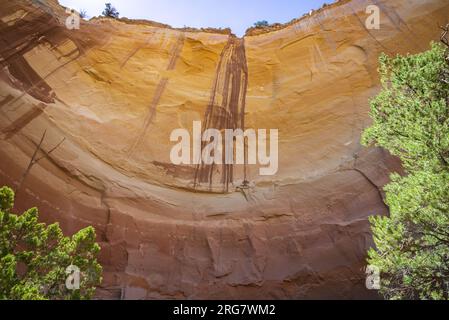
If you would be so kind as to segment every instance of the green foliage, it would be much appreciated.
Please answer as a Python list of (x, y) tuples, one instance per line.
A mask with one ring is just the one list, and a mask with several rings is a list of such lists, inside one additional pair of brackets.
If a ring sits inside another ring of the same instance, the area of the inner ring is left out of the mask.
[(264, 20), (260, 21), (258, 21), (255, 23), (254, 24), (255, 27), (260, 28), (264, 27), (268, 27), (269, 25), (268, 21)]
[(80, 17), (84, 19), (86, 19), (88, 17), (87, 12), (87, 11), (83, 9), (82, 8), (79, 12)]
[(448, 170), (449, 156), (449, 118), (447, 100), (449, 89), (449, 84), (441, 80), (444, 73), (444, 69), (448, 67), (445, 58), (445, 51), (442, 45), (434, 44), (431, 50), (417, 55), (399, 56), (395, 58), (390, 58), (383, 54), (380, 58), (380, 73), (383, 89), (371, 102), (371, 116), (374, 124), (364, 132), (363, 137), (364, 144), (374, 143), (387, 149), (393, 154), (401, 158), (405, 168), (411, 172), (420, 170), (433, 171)]
[[(9, 187), (2, 187), (0, 191), (0, 299), (18, 299), (35, 300), (58, 299), (90, 299), (95, 292), (95, 287), (101, 283), (102, 268), (96, 260), (100, 247), (95, 241), (95, 230), (91, 227), (82, 230), (71, 237), (64, 237), (58, 224), (47, 225), (38, 222), (38, 210), (34, 208), (28, 210), (21, 215), (10, 213), (14, 203), (14, 193)], [(80, 270), (80, 285), (78, 290), (68, 290), (66, 286), (66, 268), (71, 265), (77, 266)]]
[(431, 50), (417, 55), (399, 56), (392, 58), (382, 55), (380, 59), (380, 72), (383, 89), (371, 102), (371, 115), (374, 124), (364, 132), (362, 141), (367, 145), (372, 144), (383, 147), (400, 158), (407, 172), (407, 176), (392, 175), (392, 182), (385, 187), (387, 204), (390, 209), (390, 217), (370, 217), (376, 247), (369, 250), (368, 264), (377, 266), (381, 272), (381, 292), (387, 299), (449, 299), (449, 109), (449, 86), (447, 82), (448, 54), (443, 45), (433, 44)]
[(111, 3), (107, 3), (106, 2), (104, 11), (102, 13), (103, 16), (117, 19), (118, 17), (119, 19), (119, 13), (114, 6), (113, 7)]
[(390, 208), (390, 217), (371, 217), (371, 222), (373, 226), (374, 238), (377, 250), (371, 249), (369, 253), (369, 263), (380, 268), (381, 272), (381, 291), (388, 299), (447, 299), (449, 286), (449, 187), (449, 173), (434, 174), (423, 172), (419, 172), (403, 178), (397, 175), (393, 176), (393, 182), (386, 187), (387, 197), (387, 203)]

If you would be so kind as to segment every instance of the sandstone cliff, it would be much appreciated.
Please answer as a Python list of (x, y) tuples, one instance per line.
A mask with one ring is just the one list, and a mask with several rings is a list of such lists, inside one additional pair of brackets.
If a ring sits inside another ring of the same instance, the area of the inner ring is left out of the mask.
[[(375, 293), (366, 290), (363, 270), (366, 251), (372, 244), (367, 216), (389, 213), (382, 200), (382, 187), (388, 180), (389, 171), (399, 170), (399, 164), (383, 150), (362, 148), (359, 143), (360, 132), (369, 124), (368, 101), (379, 89), (377, 58), (382, 51), (391, 54), (424, 51), (439, 35), (438, 25), (448, 21), (449, 2), (445, 0), (363, 0), (341, 1), (276, 30), (239, 39), (226, 32), (179, 30), (152, 23), (98, 19), (82, 21), (80, 30), (68, 30), (64, 24), (67, 15), (55, 0), (41, 1), (0, 0), (0, 185), (17, 186), (43, 133), (47, 129), (43, 149), (46, 153), (64, 137), (63, 144), (32, 168), (18, 194), (17, 211), (37, 205), (46, 222), (59, 221), (66, 232), (71, 233), (87, 225), (95, 225), (102, 247), (101, 261), (105, 270), (103, 287), (98, 290), (99, 298), (354, 298), (375, 297)], [(190, 129), (195, 119), (218, 127), (279, 128), (279, 172), (274, 176), (259, 176), (257, 166), (215, 168), (171, 165), (169, 157), (171, 130), (178, 128)], [(365, 29), (366, 7), (375, 3), (381, 10), (381, 30)], [(233, 124), (220, 114), (217, 105), (233, 114)], [(248, 187), (239, 188), (245, 179), (250, 182)]]

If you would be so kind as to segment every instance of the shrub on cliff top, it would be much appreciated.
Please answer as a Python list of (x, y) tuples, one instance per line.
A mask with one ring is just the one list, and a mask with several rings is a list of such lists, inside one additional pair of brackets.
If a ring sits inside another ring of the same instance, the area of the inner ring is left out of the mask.
[(104, 11), (102, 13), (103, 16), (117, 19), (118, 17), (119, 19), (119, 13), (114, 6), (113, 7), (111, 3), (107, 3), (106, 2)]
[[(10, 188), (4, 187), (0, 189), (0, 300), (10, 299), (21, 300), (72, 299), (90, 299), (95, 292), (96, 286), (100, 284), (102, 269), (96, 260), (100, 247), (95, 241), (95, 230), (91, 227), (82, 230), (71, 237), (64, 237), (58, 224), (46, 225), (38, 222), (38, 210), (34, 208), (28, 210), (21, 215), (11, 213), (14, 203), (14, 193)], [(68, 267), (75, 268), (79, 268), (79, 290), (76, 282), (77, 274), (74, 283), (66, 272)]]
[(255, 23), (254, 24), (255, 27), (259, 28), (268, 27), (269, 25), (268, 21), (264, 20), (260, 21), (258, 21)]
[(79, 14), (81, 18), (86, 19), (88, 16), (87, 11), (83, 9), (80, 9)]

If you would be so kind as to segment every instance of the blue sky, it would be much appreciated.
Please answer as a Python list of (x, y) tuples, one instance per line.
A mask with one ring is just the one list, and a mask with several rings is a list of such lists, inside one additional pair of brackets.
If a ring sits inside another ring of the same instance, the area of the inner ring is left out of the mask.
[(85, 9), (89, 17), (101, 15), (105, 2), (111, 2), (117, 9), (122, 17), (137, 19), (148, 19), (178, 27), (188, 26), (193, 27), (230, 27), (237, 36), (242, 36), (247, 28), (260, 20), (266, 20), (272, 23), (277, 22), (284, 23), (301, 16), (311, 10), (320, 8), (323, 3), (332, 3), (332, 0), (210, 0), (58, 0), (62, 5), (76, 10)]

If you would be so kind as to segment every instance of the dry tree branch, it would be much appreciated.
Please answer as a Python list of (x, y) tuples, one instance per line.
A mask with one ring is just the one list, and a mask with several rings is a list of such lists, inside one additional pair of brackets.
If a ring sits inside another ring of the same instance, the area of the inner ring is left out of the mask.
[(43, 159), (48, 156), (53, 152), (60, 147), (65, 140), (66, 138), (64, 137), (59, 143), (45, 154), (45, 155), (41, 157), (36, 160), (35, 159), (35, 163), (37, 163)]
[(440, 30), (441, 29), (443, 30), (443, 34), (442, 32), (440, 39), (442, 43), (449, 47), (449, 38), (448, 40), (447, 36), (449, 32), (449, 23), (445, 25), (447, 26), (440, 26)]
[(19, 191), (26, 177), (29, 173), (32, 167), (35, 163), (35, 160), (38, 153), (45, 139), (46, 134), (47, 130), (45, 130), (41, 138), (39, 143), (36, 148), (28, 165), (26, 169), (21, 178), (17, 188), (16, 193)]
[[(46, 137), (47, 130), (45, 130), (33, 154), (29, 163), (18, 184), (18, 186), (16, 192), (17, 193), (19, 192), (23, 184), (23, 183), (31, 170), (33, 166), (43, 159), (47, 157), (53, 152), (60, 147), (65, 140), (65, 138), (64, 138), (54, 147), (47, 152), (43, 151), (42, 148), (42, 144), (43, 144)], [(42, 156), (38, 158), (37, 158), (39, 151), (42, 151), (46, 154)]]

